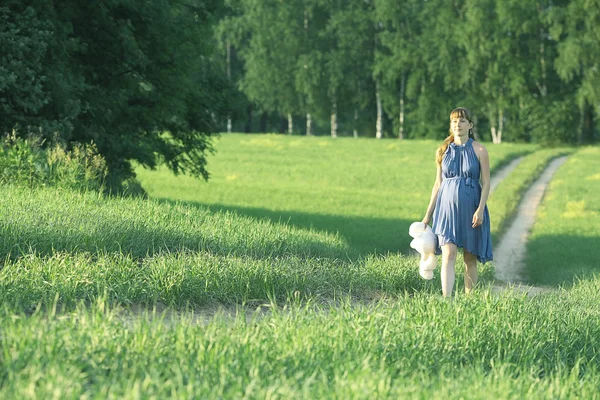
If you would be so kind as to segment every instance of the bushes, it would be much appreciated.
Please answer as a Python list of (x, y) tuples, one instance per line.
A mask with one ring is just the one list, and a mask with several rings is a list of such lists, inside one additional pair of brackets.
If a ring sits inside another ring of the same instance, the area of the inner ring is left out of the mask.
[(82, 145), (77, 143), (69, 150), (59, 144), (43, 149), (41, 139), (33, 137), (25, 139), (17, 137), (13, 131), (13, 134), (5, 137), (0, 146), (0, 183), (5, 184), (9, 183), (31, 187), (48, 186), (85, 190), (103, 191), (108, 168), (104, 159), (98, 152), (94, 143)]

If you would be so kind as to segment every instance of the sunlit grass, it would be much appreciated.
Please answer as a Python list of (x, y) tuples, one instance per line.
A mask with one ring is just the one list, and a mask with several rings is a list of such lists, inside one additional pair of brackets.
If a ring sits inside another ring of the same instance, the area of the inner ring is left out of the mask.
[[(600, 384), (598, 357), (600, 350), (600, 278), (591, 276), (595, 266), (592, 250), (599, 237), (592, 193), (596, 193), (598, 148), (579, 150), (557, 174), (532, 239), (532, 253), (544, 266), (544, 272), (566, 280), (580, 271), (573, 267), (562, 275), (546, 265), (584, 265), (588, 280), (535, 298), (490, 292), (487, 286), (494, 274), (490, 262), (480, 269), (482, 286), (468, 297), (461, 289), (452, 301), (440, 298), (439, 269), (433, 282), (420, 279), (416, 256), (397, 254), (408, 250), (407, 223), (421, 219), (433, 181), (433, 152), (438, 143), (267, 136), (226, 135), (221, 139), (217, 154), (212, 160), (213, 181), (204, 184), (184, 177), (174, 178), (162, 171), (139, 173), (159, 200), (107, 198), (94, 194), (42, 188), (33, 190), (3, 185), (0, 204), (0, 398), (365, 398), (595, 398)], [(526, 158), (489, 199), (494, 234), (506, 227), (526, 187), (561, 150), (543, 150)], [(520, 154), (537, 149), (533, 146), (489, 146), (493, 169)], [(220, 305), (239, 309), (238, 318), (202, 319), (204, 307)], [(160, 304), (175, 308), (183, 314), (160, 317), (128, 310), (151, 309)], [(259, 304), (272, 310), (247, 321), (243, 316)], [(462, 288), (462, 262), (459, 256), (456, 286)], [(562, 242), (548, 241), (544, 232), (553, 232)]]
[(233, 320), (216, 319), (206, 325), (194, 322), (193, 315), (172, 316), (165, 322), (149, 314), (137, 315), (135, 319), (111, 309), (101, 297), (91, 306), (80, 307), (73, 313), (36, 312), (29, 317), (6, 309), (0, 311), (1, 349), (4, 361), (0, 364), (0, 396), (4, 398), (33, 398), (32, 385), (36, 396), (68, 398), (83, 396), (118, 398), (148, 397), (165, 398), (341, 398), (356, 399), (417, 397), (422, 398), (595, 398), (600, 380), (597, 356), (600, 352), (600, 327), (596, 304), (599, 281), (581, 283), (575, 292), (558, 292), (533, 299), (509, 295), (501, 296), (484, 291), (465, 297), (460, 295), (452, 302), (428, 294), (384, 300), (370, 305), (358, 305), (342, 298), (337, 307), (291, 303), (283, 310), (274, 308), (269, 316), (248, 321), (242, 316)]
[(587, 278), (600, 272), (600, 262), (598, 250), (600, 243), (600, 203), (597, 198), (600, 191), (600, 147), (588, 147), (582, 149), (570, 157), (556, 173), (548, 188), (538, 213), (527, 248), (527, 262), (531, 279), (535, 282), (543, 284), (571, 284), (575, 278)]
[(56, 251), (124, 254), (136, 257), (147, 257), (159, 252), (175, 252), (183, 250), (204, 251), (225, 255), (259, 258), (293, 255), (308, 257), (349, 258), (353, 251), (338, 235), (306, 229), (297, 229), (284, 223), (276, 224), (269, 221), (261, 221), (231, 213), (215, 213), (204, 207), (198, 207), (181, 204), (161, 204), (157, 201), (128, 198), (108, 198), (96, 193), (41, 188), (33, 190), (12, 186), (3, 186), (0, 201), (0, 258), (15, 257), (32, 252), (43, 255), (52, 254)]
[[(435, 151), (442, 141), (409, 141), (316, 137), (302, 137), (282, 135), (259, 135), (225, 134), (214, 144), (218, 153), (209, 157), (210, 181), (205, 182), (184, 176), (175, 177), (164, 168), (154, 171), (136, 169), (139, 178), (151, 197), (172, 201), (179, 200), (209, 206), (214, 210), (227, 210), (261, 219), (268, 219), (276, 222), (283, 220), (295, 226), (340, 234), (351, 246), (362, 254), (396, 252), (408, 253), (410, 238), (407, 234), (410, 223), (422, 219), (426, 210), (435, 176)], [(489, 151), (492, 172), (519, 155), (534, 151), (538, 146), (523, 144), (486, 145)]]
[(126, 255), (112, 254), (59, 253), (42, 257), (33, 254), (5, 263), (0, 273), (0, 303), (28, 310), (41, 306), (47, 307), (57, 300), (62, 308), (71, 308), (82, 300), (90, 303), (104, 295), (109, 304), (154, 304), (158, 302), (177, 307), (210, 305), (216, 302), (223, 304), (254, 304), (270, 301), (286, 302), (290, 299), (331, 298), (350, 294), (356, 297), (371, 298), (384, 294), (397, 296), (420, 291), (435, 292), (438, 285), (421, 279), (417, 272), (414, 258), (401, 256), (373, 257), (353, 262), (336, 259), (324, 259), (290, 256), (255, 259), (250, 257), (217, 255), (206, 252), (194, 253), (178, 252), (170, 254), (159, 254), (138, 260)]
[(574, 149), (564, 148), (554, 148), (550, 149), (539, 150), (534, 153), (528, 155), (521, 161), (516, 169), (498, 185), (495, 191), (490, 197), (487, 203), (491, 217), (491, 230), (494, 242), (497, 242), (514, 218), (524, 193), (539, 176), (548, 165), (551, 160), (559, 156), (573, 153)]

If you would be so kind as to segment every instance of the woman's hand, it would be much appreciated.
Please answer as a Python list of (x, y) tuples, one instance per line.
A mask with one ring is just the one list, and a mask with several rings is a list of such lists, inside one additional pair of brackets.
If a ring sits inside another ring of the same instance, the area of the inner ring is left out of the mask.
[(475, 228), (481, 225), (482, 225), (484, 217), (484, 211), (478, 208), (475, 212), (473, 216), (472, 223), (472, 227)]
[(429, 216), (425, 216), (422, 221), (425, 225), (429, 225), (431, 220), (431, 217)]

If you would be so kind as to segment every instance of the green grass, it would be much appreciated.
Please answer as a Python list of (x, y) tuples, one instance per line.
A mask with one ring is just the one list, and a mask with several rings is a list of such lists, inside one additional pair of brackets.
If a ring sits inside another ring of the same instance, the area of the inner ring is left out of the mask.
[[(178, 307), (210, 305), (216, 302), (228, 304), (256, 304), (271, 300), (285, 302), (294, 297), (305, 299), (320, 297), (328, 298), (350, 294), (363, 298), (370, 298), (381, 294), (396, 295), (426, 291), (432, 293), (438, 289), (437, 284), (421, 279), (414, 258), (400, 256), (370, 257), (359, 262), (346, 262), (342, 260), (303, 258), (292, 256), (261, 259), (215, 255), (207, 252), (195, 253), (178, 252), (170, 254), (159, 254), (138, 260), (131, 257), (117, 254), (100, 255), (60, 253), (43, 257), (33, 254), (5, 263), (0, 275), (0, 303), (31, 311), (39, 305), (49, 306), (57, 299), (63, 308), (71, 309), (81, 300), (91, 303), (104, 294), (110, 304), (154, 304), (158, 302)], [(492, 271), (487, 268), (488, 279)]]
[(419, 295), (381, 302), (368, 306), (354, 306), (344, 299), (338, 307), (290, 304), (288, 308), (249, 322), (243, 318), (227, 321), (218, 318), (207, 325), (194, 323), (191, 313), (165, 321), (144, 313), (133, 320), (109, 308), (101, 297), (93, 306), (81, 307), (72, 313), (37, 312), (30, 316), (0, 310), (1, 355), (0, 374), (1, 398), (33, 398), (34, 389), (37, 397), (148, 398), (338, 398), (359, 399), (382, 398), (497, 398), (510, 399), (533, 398), (598, 398), (600, 339), (600, 315), (596, 306), (600, 283), (597, 279), (580, 285), (572, 292), (559, 292), (534, 299), (493, 295), (486, 291), (467, 297), (459, 296), (452, 302), (429, 295)]
[[(556, 175), (529, 246), (538, 246), (545, 271), (565, 282), (567, 276), (546, 267), (547, 263), (572, 266), (569, 276), (585, 276), (570, 287), (532, 298), (491, 293), (487, 287), (494, 273), (489, 262), (481, 270), (483, 286), (469, 297), (459, 290), (453, 302), (440, 298), (439, 275), (431, 282), (418, 276), (418, 258), (397, 253), (408, 249), (408, 223), (422, 218), (433, 180), (433, 160), (420, 154), (433, 154), (437, 143), (266, 136), (225, 135), (217, 145), (218, 153), (210, 162), (214, 180), (206, 184), (160, 171), (139, 173), (143, 182), (151, 182), (150, 194), (160, 199), (105, 198), (96, 194), (44, 188), (34, 190), (4, 185), (0, 204), (0, 398), (498, 398), (599, 398), (600, 374), (600, 277), (595, 272), (594, 243), (598, 243), (596, 194), (598, 147), (577, 151)], [(565, 150), (539, 150), (533, 146), (488, 146), (494, 170), (517, 155), (536, 150), (497, 189), (489, 203), (496, 234), (507, 225), (524, 190), (549, 160)], [(240, 308), (239, 318), (202, 320), (203, 310), (218, 303)], [(182, 316), (159, 316), (133, 312), (162, 304), (182, 310)], [(246, 321), (244, 307), (271, 306), (272, 312)], [(561, 251), (545, 232), (550, 232), (565, 243)], [(461, 261), (459, 257), (456, 286), (462, 287)], [(272, 148), (261, 160), (259, 149)]]
[[(275, 222), (283, 221), (300, 228), (339, 234), (350, 246), (361, 254), (397, 252), (409, 253), (410, 238), (407, 234), (410, 223), (422, 219), (426, 210), (435, 176), (434, 154), (441, 141), (408, 141), (288, 136), (284, 135), (259, 135), (225, 134), (215, 144), (217, 153), (209, 158), (209, 168), (212, 175), (208, 183), (184, 176), (175, 177), (164, 168), (154, 171), (136, 169), (139, 179), (151, 197), (169, 202), (181, 201), (202, 206), (209, 206), (211, 210), (223, 210)], [(500, 146), (485, 144), (489, 151), (492, 172), (516, 157), (537, 150), (535, 145), (504, 144)]]
[(585, 279), (600, 273), (600, 263), (598, 255), (598, 247), (600, 243), (600, 203), (597, 198), (600, 191), (600, 147), (588, 147), (580, 150), (569, 158), (556, 173), (538, 211), (536, 223), (533, 228), (527, 248), (527, 262), (531, 279), (536, 283), (552, 285), (562, 284), (571, 285), (575, 279)]
[[(398, 294), (438, 289), (439, 281), (426, 282), (418, 274), (418, 260), (413, 256), (405, 255), (371, 256), (352, 259), (353, 250), (336, 235), (306, 230), (266, 221), (255, 221), (247, 217), (225, 212), (210, 213), (208, 209), (185, 205), (160, 204), (152, 200), (105, 198), (97, 194), (42, 188), (33, 190), (10, 186), (2, 186), (4, 195), (0, 200), (0, 258), (4, 260), (0, 275), (0, 300), (2, 304), (31, 309), (39, 304), (48, 306), (57, 298), (63, 307), (71, 307), (81, 300), (91, 302), (105, 292), (110, 303), (124, 304), (160, 302), (177, 306), (191, 305), (198, 306), (214, 302), (231, 304), (263, 302), (270, 299), (284, 301), (298, 293), (302, 298), (329, 297), (344, 293), (362, 297), (371, 297), (380, 293)], [(482, 279), (491, 279), (493, 269), (488, 265), (481, 270)]]
[(213, 213), (205, 207), (200, 208), (183, 204), (161, 204), (157, 201), (126, 198), (106, 198), (96, 193), (41, 188), (33, 190), (12, 186), (3, 186), (0, 201), (0, 258), (15, 257), (33, 252), (39, 255), (52, 255), (55, 251), (123, 254), (139, 258), (162, 252), (193, 251), (208, 251), (215, 254), (261, 258), (294, 255), (301, 257), (346, 258), (353, 254), (352, 250), (343, 239), (336, 235), (306, 229), (300, 230), (285, 224), (275, 224), (229, 213)]
[(491, 222), (491, 231), (493, 239), (493, 243), (497, 243), (514, 218), (523, 195), (530, 186), (540, 175), (547, 166), (551, 160), (557, 157), (573, 153), (574, 149), (564, 148), (549, 149), (539, 150), (526, 156), (512, 173), (499, 184), (495, 191), (490, 197), (487, 204), (489, 209)]

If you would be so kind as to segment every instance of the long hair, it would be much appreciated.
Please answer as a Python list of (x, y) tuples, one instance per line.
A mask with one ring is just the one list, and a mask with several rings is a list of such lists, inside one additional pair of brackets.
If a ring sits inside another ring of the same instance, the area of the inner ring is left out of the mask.
[[(449, 135), (443, 142), (441, 146), (437, 149), (436, 156), (436, 161), (437, 165), (441, 165), (444, 155), (450, 143), (454, 143), (454, 134), (450, 125), (449, 130)], [(458, 107), (450, 112), (450, 121), (454, 118), (463, 118), (467, 119), (472, 124), (471, 112), (466, 108), (462, 107)], [(469, 131), (469, 137), (473, 139), (473, 131), (471, 128)]]

